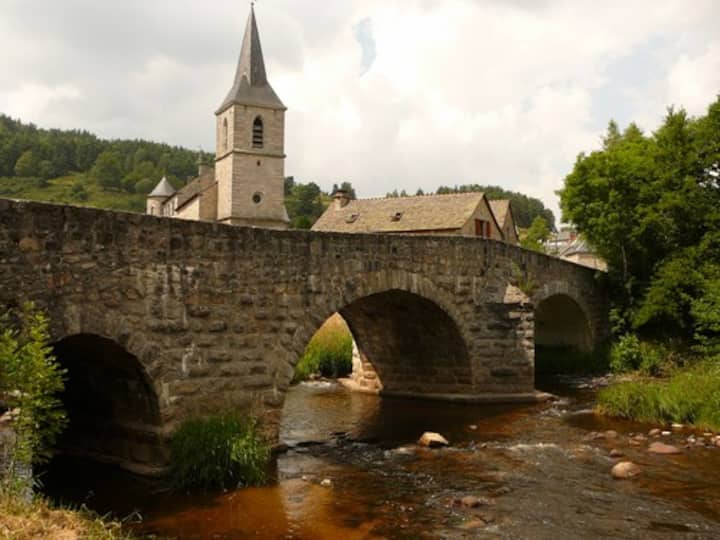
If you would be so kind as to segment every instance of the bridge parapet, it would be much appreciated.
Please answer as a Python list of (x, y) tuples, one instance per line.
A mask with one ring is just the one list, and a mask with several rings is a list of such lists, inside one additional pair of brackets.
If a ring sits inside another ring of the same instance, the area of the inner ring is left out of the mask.
[(50, 313), (53, 337), (59, 341), (78, 335), (91, 335), (112, 340), (135, 357), (151, 397), (157, 401), (157, 422), (138, 431), (165, 432), (185, 417), (227, 407), (241, 407), (261, 416), (271, 434), (276, 434), (283, 401), (296, 363), (314, 332), (333, 312), (343, 313), (364, 353), (372, 360), (388, 392), (453, 396), (522, 396), (534, 392), (534, 305), (560, 293), (576, 300), (587, 317), (592, 342), (602, 340), (607, 332), (605, 296), (593, 270), (500, 242), (452, 236), (359, 235), (254, 229), (68, 206), (0, 200), (0, 306), (10, 307), (31, 299)]

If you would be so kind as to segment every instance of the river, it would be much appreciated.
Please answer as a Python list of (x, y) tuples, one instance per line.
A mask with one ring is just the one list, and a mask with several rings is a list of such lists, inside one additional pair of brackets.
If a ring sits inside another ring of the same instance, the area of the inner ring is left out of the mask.
[[(598, 417), (590, 411), (594, 396), (592, 380), (575, 379), (548, 383), (542, 388), (560, 396), (556, 402), (533, 405), (474, 406), (353, 394), (334, 383), (304, 383), (289, 390), (280, 438), (290, 448), (276, 458), (269, 486), (203, 495), (173, 494), (152, 483), (109, 468), (58, 459), (43, 479), (48, 493), (54, 498), (122, 516), (134, 514), (127, 526), (135, 532), (184, 539), (514, 538), (547, 539), (608, 538), (720, 538), (720, 448), (688, 447), (678, 456), (649, 455), (646, 443), (632, 447), (629, 434), (648, 432), (650, 426)], [(641, 475), (630, 481), (613, 480), (609, 472), (615, 460), (608, 455), (614, 447), (643, 468)], [(419, 448), (413, 444), (424, 431), (438, 431), (452, 443), (449, 448), (434, 450)], [(689, 432), (676, 431), (662, 441), (682, 446)], [(617, 438), (597, 438), (595, 432), (617, 431)], [(476, 508), (465, 507), (459, 499), (474, 496)]]

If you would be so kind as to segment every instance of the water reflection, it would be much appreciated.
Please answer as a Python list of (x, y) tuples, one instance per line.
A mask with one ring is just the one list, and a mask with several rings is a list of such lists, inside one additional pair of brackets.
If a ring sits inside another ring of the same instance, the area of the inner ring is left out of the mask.
[[(605, 419), (586, 412), (594, 391), (556, 387), (566, 398), (555, 403), (529, 406), (477, 406), (399, 399), (382, 399), (375, 396), (349, 393), (332, 384), (294, 386), (286, 401), (281, 437), (291, 448), (277, 459), (274, 485), (217, 494), (188, 496), (157, 491), (158, 487), (118, 473), (85, 468), (83, 478), (71, 464), (49, 474), (49, 490), (75, 501), (86, 501), (101, 512), (113, 510), (122, 516), (138, 508), (144, 520), (134, 529), (184, 539), (224, 538), (391, 538), (446, 537), (586, 538), (667, 537), (677, 533), (698, 538), (720, 538), (720, 450), (694, 448), (677, 457), (651, 456), (644, 447), (629, 445), (628, 433), (648, 430), (644, 425)], [(609, 450), (616, 446), (643, 468), (643, 475), (631, 483), (611, 480)], [(440, 431), (453, 445), (443, 450), (422, 450), (411, 445), (424, 430)], [(618, 439), (588, 439), (591, 432), (610, 429), (620, 432)], [(467, 495), (479, 497), (483, 502), (476, 508), (464, 508), (457, 500)]]

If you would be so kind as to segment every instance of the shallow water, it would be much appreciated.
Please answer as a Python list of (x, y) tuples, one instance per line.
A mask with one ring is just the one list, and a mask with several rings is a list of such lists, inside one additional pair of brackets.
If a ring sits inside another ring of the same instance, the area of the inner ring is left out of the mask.
[[(647, 432), (649, 426), (597, 417), (590, 411), (594, 390), (577, 388), (577, 379), (569, 384), (555, 382), (545, 388), (562, 397), (550, 405), (474, 406), (353, 394), (332, 383), (304, 384), (291, 389), (286, 402), (280, 439), (291, 448), (276, 459), (271, 486), (213, 494), (189, 496), (158, 491), (158, 486), (108, 468), (59, 460), (45, 478), (48, 492), (67, 501), (84, 502), (96, 510), (125, 516), (136, 510), (136, 522), (127, 525), (135, 531), (185, 539), (290, 538), (306, 539), (373, 538), (720, 538), (720, 448), (687, 448), (680, 456), (654, 456), (647, 453), (646, 446), (630, 446), (628, 433)], [(609, 473), (614, 461), (607, 456), (616, 447), (643, 468), (641, 476), (632, 481), (613, 481)], [(438, 431), (451, 441), (451, 448), (430, 451), (412, 445), (424, 431)], [(482, 499), (479, 508), (463, 508), (456, 499), (469, 495)], [(620, 433), (617, 439), (592, 439), (590, 433), (612, 429)], [(676, 432), (664, 441), (680, 445), (688, 433)], [(320, 485), (327, 478), (331, 486)]]

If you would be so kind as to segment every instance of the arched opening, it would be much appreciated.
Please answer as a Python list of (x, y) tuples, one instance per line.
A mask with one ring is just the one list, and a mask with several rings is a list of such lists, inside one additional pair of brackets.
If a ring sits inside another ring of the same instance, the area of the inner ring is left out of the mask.
[(67, 370), (65, 389), (61, 397), (69, 418), (69, 425), (58, 442), (58, 450), (60, 454), (72, 455), (117, 465), (127, 469), (142, 472), (164, 465), (167, 457), (157, 427), (161, 424), (157, 397), (138, 359), (124, 348), (111, 340), (90, 334), (80, 334), (63, 339), (54, 345), (54, 354), (63, 368)]
[(253, 123), (252, 136), (252, 144), (253, 148), (263, 148), (264, 142), (264, 127), (262, 119), (259, 115), (255, 119)]
[[(308, 441), (325, 441), (333, 439), (340, 432), (363, 438), (370, 434), (382, 432), (386, 435), (384, 420), (392, 407), (383, 400), (396, 397), (428, 398), (472, 393), (472, 371), (465, 342), (454, 320), (438, 304), (419, 295), (399, 290), (390, 290), (360, 298), (343, 307), (320, 326), (314, 335), (296, 367), (294, 383), (285, 398), (280, 423), (279, 440), (293, 447)], [(307, 359), (322, 357), (325, 366), (315, 370), (314, 376), (308, 376)], [(408, 425), (405, 435), (419, 436), (417, 424)], [(404, 403), (399, 406), (412, 412), (413, 407)], [(332, 369), (340, 363), (345, 369)], [(423, 418), (415, 418), (414, 422), (423, 423)]]
[(545, 299), (538, 304), (535, 309), (535, 355), (536, 373), (541, 374), (580, 371), (581, 366), (572, 366), (573, 363), (585, 361), (583, 354), (592, 350), (593, 342), (591, 327), (587, 316), (581, 306), (572, 298), (565, 294), (556, 294)]

